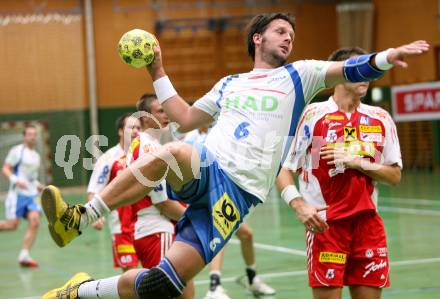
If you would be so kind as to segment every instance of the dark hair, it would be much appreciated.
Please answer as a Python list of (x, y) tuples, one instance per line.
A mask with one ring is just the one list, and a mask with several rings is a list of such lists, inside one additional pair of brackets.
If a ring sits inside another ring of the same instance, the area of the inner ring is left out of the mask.
[(261, 14), (254, 16), (247, 26), (247, 37), (246, 42), (249, 56), (254, 60), (255, 58), (255, 44), (253, 40), (253, 36), (257, 33), (260, 34), (264, 33), (268, 26), (273, 20), (280, 19), (287, 21), (292, 27), (295, 31), (295, 22), (294, 17), (290, 16), (290, 14), (286, 13), (264, 13), (266, 14)]
[(136, 104), (136, 107), (137, 111), (144, 111), (150, 113), (151, 113), (151, 103), (156, 100), (157, 100), (157, 98), (156, 94), (150, 93), (145, 93), (145, 94), (141, 96), (141, 97)]
[(26, 131), (31, 128), (36, 130), (37, 129), (35, 125), (31, 124), (26, 124), (23, 130), (23, 135), (26, 135)]
[(359, 47), (346, 47), (338, 49), (331, 54), (328, 59), (330, 61), (343, 61), (355, 55), (362, 55), (367, 53), (367, 51)]
[(132, 115), (132, 113), (126, 112), (119, 117), (116, 122), (116, 130), (118, 133), (120, 129), (124, 129), (125, 125), (126, 119)]

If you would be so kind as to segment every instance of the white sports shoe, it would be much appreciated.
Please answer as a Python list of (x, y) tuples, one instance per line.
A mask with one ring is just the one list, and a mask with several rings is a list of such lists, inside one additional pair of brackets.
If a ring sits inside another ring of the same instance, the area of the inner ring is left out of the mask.
[(227, 294), (225, 289), (220, 285), (218, 285), (215, 289), (214, 291), (209, 290), (205, 296), (204, 299), (231, 299)]
[(251, 285), (249, 285), (247, 276), (243, 275), (245, 276), (242, 276), (237, 279), (237, 283), (241, 285), (250, 291), (255, 297), (264, 296), (272, 296), (276, 294), (276, 290), (271, 287), (264, 282), (259, 276), (255, 276)]

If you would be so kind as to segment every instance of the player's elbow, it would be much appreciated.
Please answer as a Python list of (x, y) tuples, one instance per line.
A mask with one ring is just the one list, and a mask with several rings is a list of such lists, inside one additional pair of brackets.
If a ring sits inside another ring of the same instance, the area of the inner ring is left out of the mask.
[(10, 167), (9, 169), (8, 165), (4, 164), (6, 165), (3, 165), (2, 170), (2, 174), (7, 177), (8, 177), (8, 176), (10, 173)]
[(394, 186), (398, 186), (400, 184), (401, 180), (401, 173), (400, 166), (399, 168), (398, 166), (394, 168), (394, 172), (392, 176), (391, 175), (390, 185)]

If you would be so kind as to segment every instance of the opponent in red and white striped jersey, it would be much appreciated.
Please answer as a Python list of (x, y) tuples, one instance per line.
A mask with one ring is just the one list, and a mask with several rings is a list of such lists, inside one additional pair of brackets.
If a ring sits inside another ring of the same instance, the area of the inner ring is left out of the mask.
[[(382, 219), (377, 212), (378, 191), (375, 184), (379, 182), (396, 185), (400, 182), (402, 163), (400, 148), (395, 125), (389, 113), (380, 108), (362, 104), (360, 99), (367, 94), (368, 83), (342, 83), (335, 86), (334, 95), (324, 102), (309, 105), (301, 117), (290, 154), (291, 160), (285, 166), (297, 172), (299, 176), (300, 194), (291, 186), (283, 189), (284, 198), (295, 210), (299, 219), (306, 225), (307, 263), (309, 282), (315, 298), (340, 298), (342, 286), (349, 285), (351, 294), (356, 294), (356, 298), (380, 298), (381, 288), (389, 286), (389, 264), (385, 230)], [(332, 56), (334, 60), (342, 60), (362, 54), (364, 50), (357, 48), (349, 48), (336, 51)], [(284, 195), (290, 192), (290, 196)]]
[[(124, 130), (128, 130), (131, 136), (125, 136), (130, 140), (137, 136), (140, 126), (139, 120), (130, 117), (130, 114), (125, 114), (117, 120), (117, 125), (120, 142), (115, 146), (106, 151), (98, 160), (94, 168), (87, 190), (90, 199), (95, 194), (99, 194), (105, 186), (111, 182), (118, 174), (122, 170), (126, 168), (126, 161), (125, 152), (123, 148), (124, 142)], [(133, 238), (134, 228), (131, 219), (131, 206), (124, 206), (113, 211), (107, 216), (108, 223), (112, 237), (112, 249), (115, 268), (122, 268), (123, 272), (128, 269), (137, 267), (138, 263), (138, 258), (135, 251)], [(95, 226), (98, 230), (102, 228), (102, 222), (98, 221)]]
[(321, 159), (320, 152), (322, 147), (345, 150), (349, 151), (354, 156), (378, 163), (388, 165), (396, 164), (402, 167), (401, 153), (395, 126), (388, 112), (378, 107), (362, 104), (349, 116), (340, 110), (331, 96), (326, 102), (312, 104), (305, 111), (298, 127), (296, 138), (294, 142), (293, 162), (294, 168), (298, 170), (301, 193), (306, 201), (317, 206), (328, 206), (327, 210), (322, 212), (323, 219), (332, 220), (344, 218), (365, 210), (375, 210), (377, 203), (377, 190), (376, 185), (372, 178), (355, 169), (346, 168), (341, 165), (329, 165), (326, 160)]

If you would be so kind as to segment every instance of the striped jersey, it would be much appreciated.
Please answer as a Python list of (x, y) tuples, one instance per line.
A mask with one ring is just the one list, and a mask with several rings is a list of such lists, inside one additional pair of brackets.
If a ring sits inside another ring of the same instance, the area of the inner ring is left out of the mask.
[(366, 210), (376, 210), (378, 193), (375, 182), (368, 176), (355, 169), (346, 169), (341, 165), (328, 165), (326, 160), (320, 158), (320, 151), (323, 146), (331, 148), (341, 147), (347, 149), (351, 154), (382, 165), (397, 165), (402, 168), (402, 162), (399, 142), (394, 122), (388, 113), (381, 108), (362, 104), (351, 115), (340, 111), (331, 97), (328, 101), (309, 105), (305, 111), (300, 121), (289, 159), (285, 166), (299, 172), (299, 181), (300, 191), (306, 202), (319, 206), (328, 206), (326, 211), (321, 212), (321, 216), (328, 220), (341, 219)]

